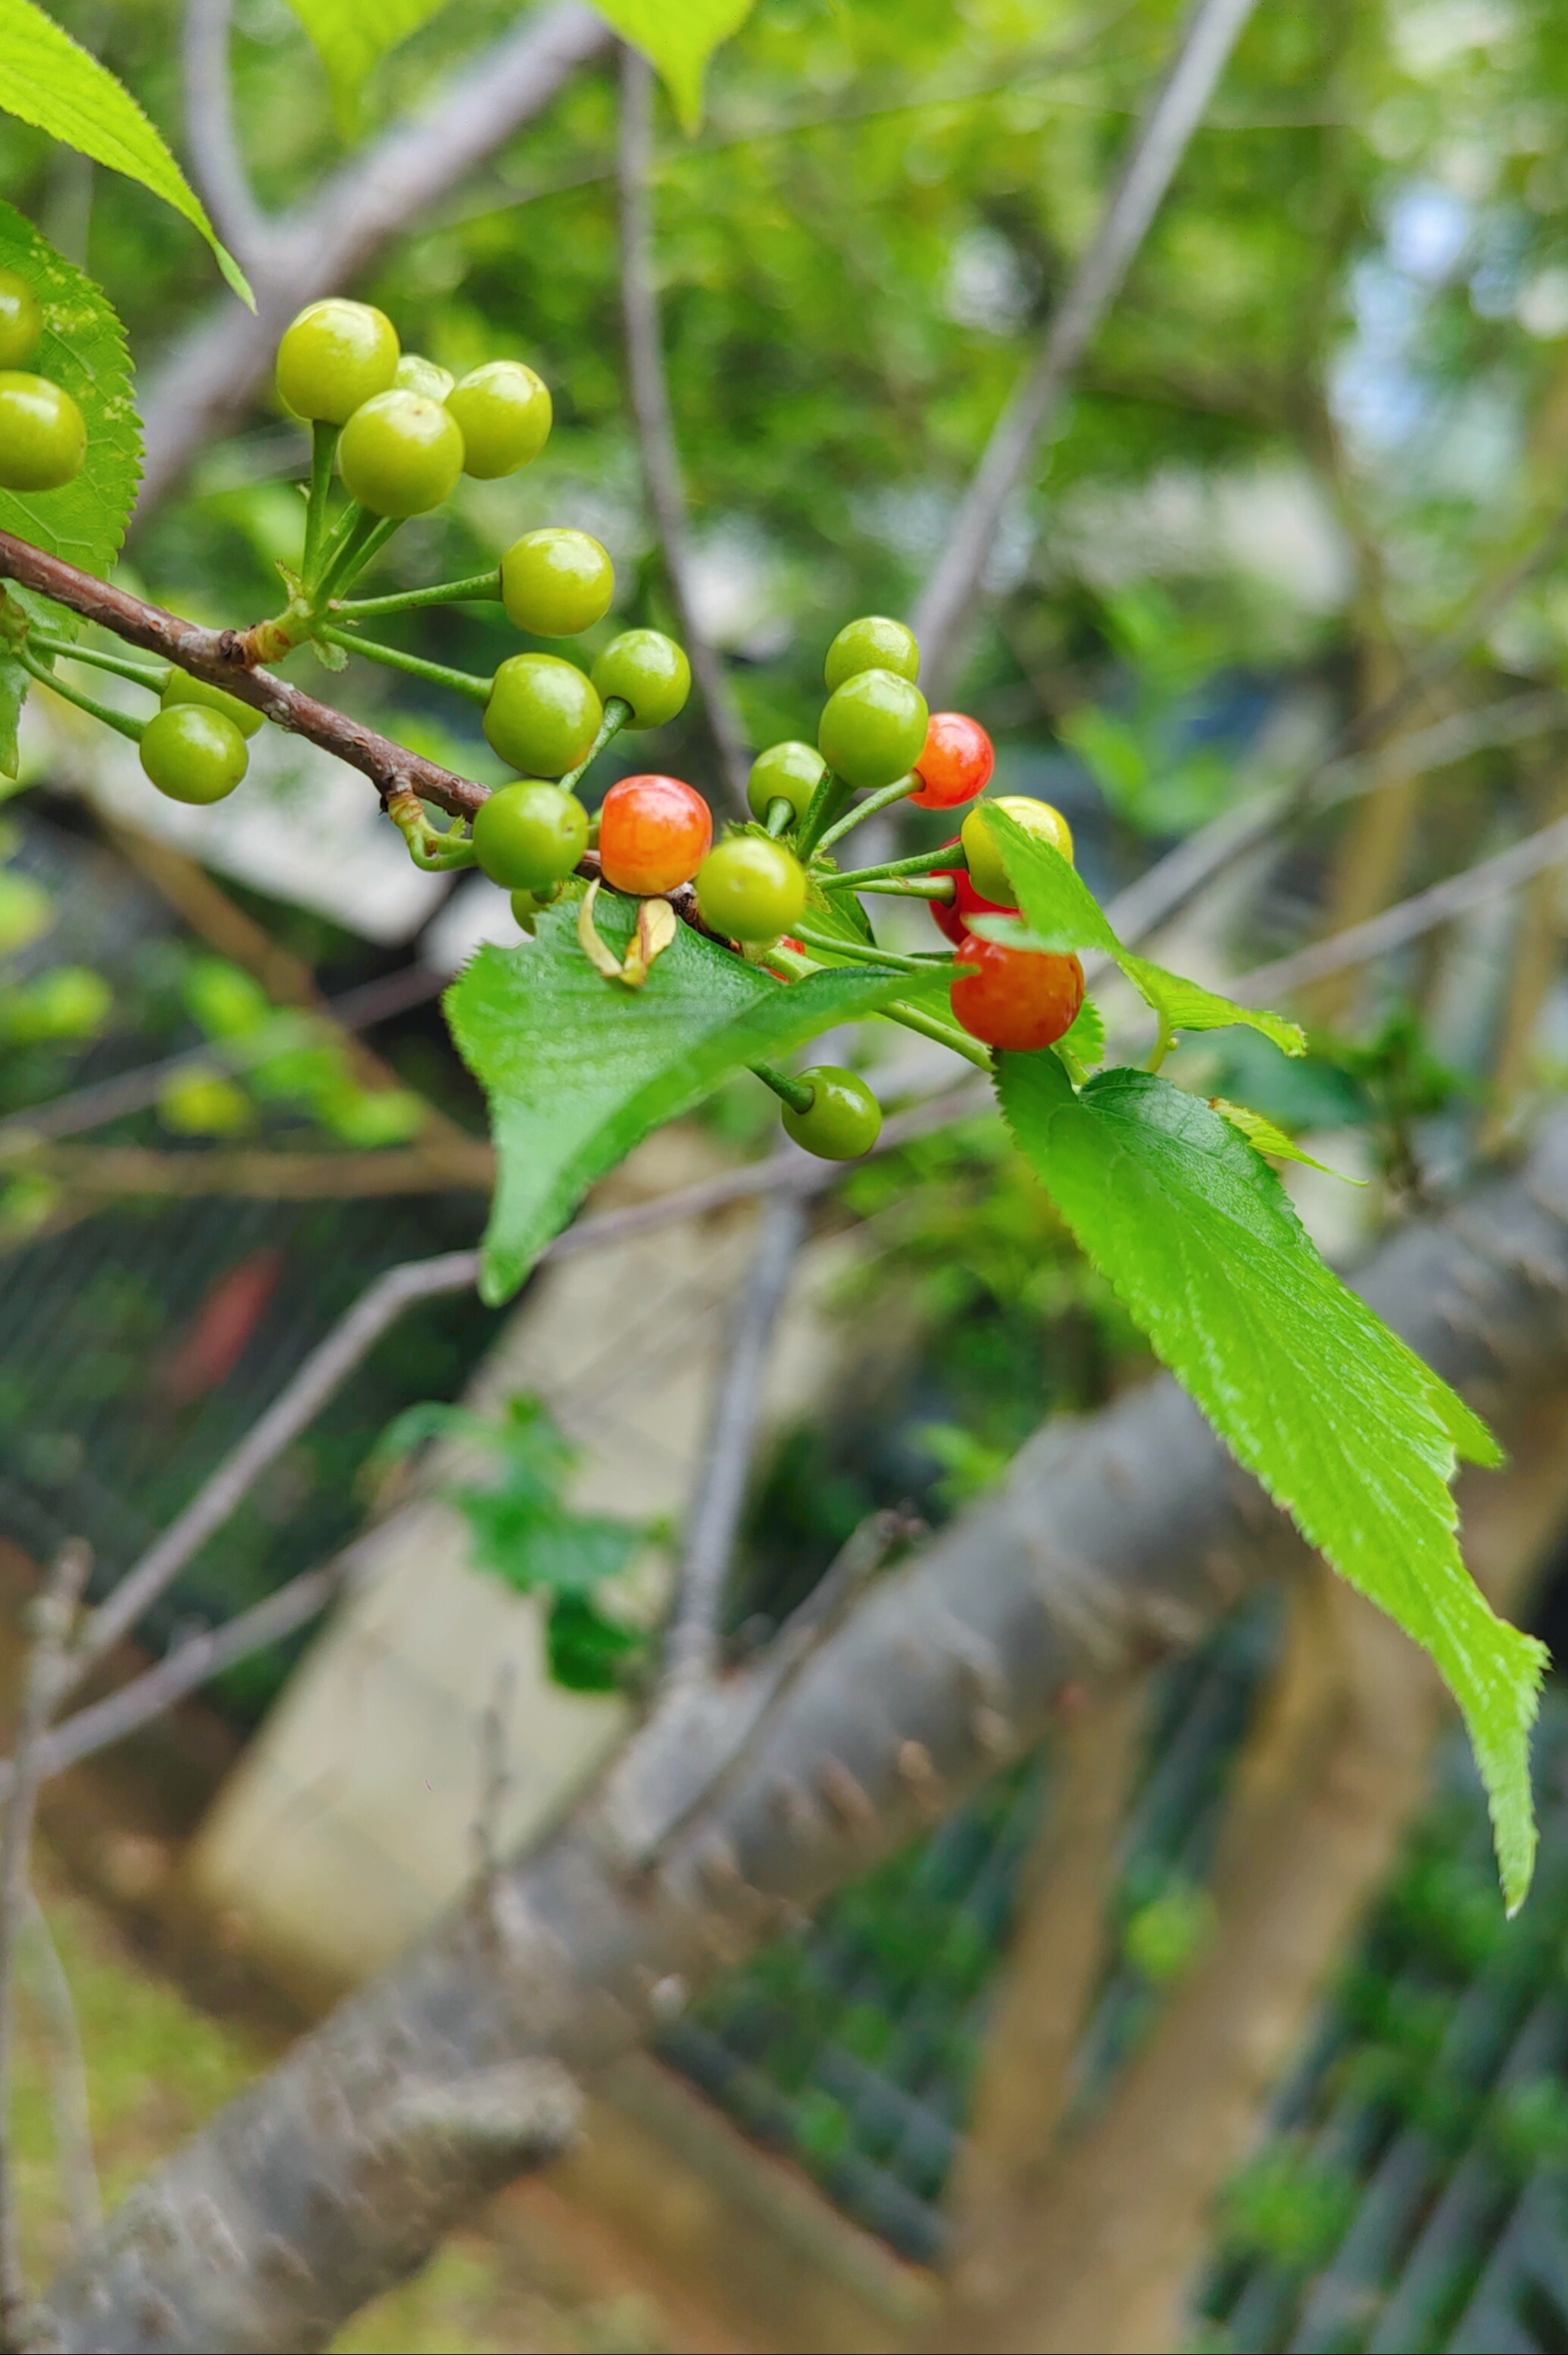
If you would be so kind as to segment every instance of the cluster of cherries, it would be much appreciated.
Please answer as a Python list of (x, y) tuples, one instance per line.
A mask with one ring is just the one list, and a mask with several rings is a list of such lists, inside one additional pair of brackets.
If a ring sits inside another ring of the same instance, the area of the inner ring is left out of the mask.
[[(621, 731), (660, 728), (678, 715), (692, 683), (686, 653), (662, 632), (639, 627), (613, 636), (587, 668), (553, 652), (519, 651), (481, 678), (366, 638), (367, 619), (463, 598), (498, 600), (520, 633), (562, 642), (596, 628), (614, 601), (613, 564), (597, 538), (564, 527), (528, 532), (484, 575), (354, 602), (346, 593), (399, 523), (444, 502), (464, 474), (484, 481), (512, 474), (539, 455), (553, 422), (549, 389), (526, 364), (494, 360), (461, 378), (400, 346), (393, 324), (372, 305), (335, 298), (308, 305), (281, 338), (276, 381), (283, 406), (312, 428), (313, 457), (303, 555), (285, 613), (262, 629), (280, 657), (310, 638), (451, 687), (482, 706), (485, 736), (518, 778), (487, 796), (472, 820), (440, 834), (424, 815), (393, 810), (419, 864), (444, 868), (475, 864), (507, 890), (525, 932), (577, 872), (639, 900), (690, 891), (707, 931), (787, 980), (844, 957), (883, 961), (851, 893), (901, 892), (924, 898), (955, 952), (950, 1008), (965, 1033), (991, 1048), (1028, 1051), (1054, 1044), (1077, 1018), (1084, 985), (1078, 959), (991, 943), (969, 930), (976, 915), (1013, 912), (1011, 889), (986, 816), (997, 805), (1072, 858), (1072, 835), (1058, 811), (1024, 796), (977, 803), (994, 771), (993, 745), (978, 721), (958, 712), (930, 713), (918, 684), (919, 647), (907, 627), (880, 615), (851, 621), (829, 645), (816, 742), (781, 741), (759, 754), (748, 782), (751, 819), (715, 843), (708, 802), (684, 780), (654, 773), (622, 777), (592, 819), (576, 789), (592, 759)], [(161, 708), (145, 722), (94, 703), (48, 669), (36, 675), (139, 743), (143, 768), (159, 791), (183, 803), (214, 803), (240, 784), (261, 716), (240, 698), (179, 671), (42, 642), (20, 649), (30, 669), (42, 653), (102, 666), (155, 691)], [(46, 379), (0, 372), (0, 485), (58, 488), (80, 467), (86, 439), (75, 403)], [(795, 1079), (767, 1071), (791, 1134), (815, 1152), (843, 1159), (869, 1150), (881, 1124), (876, 1099), (855, 1073), (824, 1066)], [(830, 850), (866, 816), (902, 800), (925, 810), (971, 808), (958, 835), (935, 853), (844, 872)], [(37, 300), (18, 279), (0, 271), (0, 361), (30, 355), (43, 328)], [(595, 935), (584, 943), (621, 980), (642, 982), (656, 948), (621, 969)], [(334, 473), (347, 496), (334, 511)]]

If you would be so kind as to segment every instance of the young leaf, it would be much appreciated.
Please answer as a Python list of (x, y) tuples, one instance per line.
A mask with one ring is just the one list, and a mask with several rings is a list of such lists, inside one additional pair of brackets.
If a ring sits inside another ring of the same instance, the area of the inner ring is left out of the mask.
[[(635, 994), (606, 982), (589, 963), (575, 940), (575, 910), (560, 905), (539, 917), (535, 943), (508, 951), (486, 945), (447, 994), (445, 1010), (460, 1051), (488, 1093), (500, 1173), (484, 1252), (483, 1296), (497, 1304), (517, 1289), (543, 1244), (564, 1224), (582, 1195), (647, 1133), (694, 1104), (731, 1071), (758, 1061), (776, 1061), (836, 1023), (865, 1018), (908, 991), (907, 974), (860, 967), (827, 970), (786, 986), (684, 926)], [(632, 903), (604, 895), (597, 910), (602, 932), (623, 948), (633, 925)]]
[(254, 301), (243, 273), (217, 237), (204, 209), (163, 139), (135, 101), (112, 74), (30, 0), (5, 0), (0, 14), (0, 107), (106, 166), (139, 182), (181, 214), (207, 239), (230, 287), (254, 310)]
[(691, 135), (699, 128), (702, 111), (702, 86), (707, 62), (716, 48), (737, 30), (750, 13), (753, 0), (598, 0), (600, 11), (624, 38), (647, 56), (668, 87), (683, 128)]
[(1009, 1125), (1076, 1237), (1229, 1446), (1341, 1574), (1429, 1651), (1463, 1711), (1488, 1791), (1503, 1889), (1510, 1910), (1523, 1901), (1535, 1853), (1527, 1742), (1545, 1656), (1542, 1646), (1497, 1618), (1467, 1574), (1456, 1540), (1456, 1512), (1448, 1485), (1456, 1454), (1495, 1464), (1499, 1452), (1479, 1420), (1318, 1258), (1274, 1173), (1233, 1127), (1205, 1103), (1148, 1073), (1114, 1069), (1075, 1094), (1054, 1055), (1001, 1056), (998, 1092)]
[(375, 65), (449, 4), (447, 0), (288, 0), (317, 52), (325, 72), (340, 133), (347, 137), (359, 127), (359, 91)]
[[(104, 296), (89, 279), (62, 258), (16, 210), (0, 200), (0, 265), (21, 275), (38, 297), (45, 321), (42, 341), (29, 367), (58, 383), (76, 400), (87, 427), (87, 452), (82, 469), (70, 483), (49, 492), (27, 494), (0, 491), (0, 527), (95, 574), (108, 571), (118, 553), (141, 474), (141, 435), (131, 391), (131, 373), (123, 328)], [(39, 611), (38, 602), (13, 588), (7, 594), (32, 613)]]
[(976, 916), (970, 927), (978, 935), (1010, 945), (1060, 953), (1097, 952), (1115, 959), (1159, 1018), (1163, 1039), (1178, 1029), (1209, 1030), (1239, 1023), (1259, 1030), (1293, 1057), (1306, 1052), (1306, 1039), (1297, 1026), (1273, 1013), (1243, 1007), (1125, 950), (1073, 866), (1051, 845), (1028, 832), (998, 806), (987, 805), (987, 821), (1018, 896), (1024, 922), (1004, 916)]
[(1302, 1165), (1357, 1186), (1364, 1186), (1368, 1181), (1349, 1177), (1304, 1152), (1287, 1134), (1266, 1116), (1218, 1096), (1208, 1099), (1211, 1108), (1232, 1124), (1262, 1155)]

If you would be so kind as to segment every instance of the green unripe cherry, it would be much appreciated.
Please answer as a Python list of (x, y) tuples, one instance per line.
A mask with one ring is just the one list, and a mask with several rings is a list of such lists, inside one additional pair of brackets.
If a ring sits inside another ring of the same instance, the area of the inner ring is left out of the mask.
[(736, 835), (721, 842), (705, 858), (694, 877), (698, 905), (706, 922), (715, 931), (731, 939), (751, 943), (774, 940), (803, 914), (806, 900), (806, 878), (799, 861), (783, 844), (755, 836)]
[(380, 517), (402, 518), (428, 512), (450, 496), (463, 469), (464, 445), (460, 429), (443, 404), (414, 391), (394, 388), (366, 401), (348, 419), (339, 444), (339, 465), (345, 487), (367, 510)]
[(0, 488), (19, 492), (41, 492), (64, 486), (80, 472), (87, 447), (86, 427), (80, 411), (70, 394), (46, 378), (13, 370), (0, 371)]
[(343, 424), (363, 403), (392, 387), (400, 354), (396, 330), (384, 314), (372, 306), (343, 298), (330, 298), (310, 304), (296, 316), (280, 341), (276, 368), (277, 389), (285, 405), (301, 418)]
[(918, 642), (904, 624), (885, 616), (868, 616), (852, 621), (838, 632), (829, 646), (825, 663), (825, 683), (831, 693), (855, 675), (871, 668), (882, 668), (912, 682), (917, 677), (920, 658)]
[(519, 929), (530, 937), (535, 935), (538, 917), (559, 897), (559, 886), (552, 890), (538, 892), (523, 890), (514, 890), (510, 894), (511, 913)]
[(835, 1160), (856, 1159), (869, 1151), (878, 1141), (882, 1123), (881, 1108), (870, 1089), (857, 1074), (838, 1067), (815, 1067), (798, 1075), (813, 1090), (813, 1101), (809, 1110), (801, 1114), (785, 1105), (781, 1117), (785, 1131), (796, 1144), (820, 1157)]
[(172, 670), (161, 696), (161, 708), (166, 710), (180, 705), (197, 706), (220, 712), (227, 717), (246, 739), (253, 738), (263, 724), (263, 714), (225, 690), (176, 668)]
[(494, 361), (467, 373), (450, 391), (446, 401), (464, 433), (466, 450), (465, 473), (476, 479), (495, 479), (517, 472), (536, 458), (551, 431), (553, 410), (549, 389), (533, 369), (519, 362)]
[(666, 724), (682, 710), (689, 693), (691, 676), (688, 655), (675, 641), (652, 629), (638, 629), (621, 634), (606, 646), (592, 664), (592, 679), (604, 703), (615, 696), (631, 707), (626, 727), (651, 730)]
[(17, 369), (33, 355), (43, 332), (43, 312), (34, 290), (19, 274), (7, 269), (0, 269), (0, 369)]
[(844, 783), (857, 789), (875, 790), (896, 782), (912, 770), (925, 743), (929, 715), (925, 698), (911, 681), (880, 666), (854, 673), (832, 694), (820, 717), (818, 744), (827, 763)]
[(754, 816), (765, 823), (772, 802), (787, 799), (796, 818), (803, 816), (826, 773), (824, 758), (816, 748), (800, 741), (785, 741), (764, 750), (752, 763), (748, 784), (748, 804)]
[(479, 807), (473, 823), (473, 841), (478, 864), (490, 879), (509, 890), (536, 894), (560, 882), (575, 868), (587, 845), (589, 816), (577, 798), (556, 784), (525, 780), (498, 789)]
[(602, 724), (603, 708), (597, 690), (581, 670), (559, 656), (532, 653), (510, 657), (497, 667), (482, 724), (488, 741), (504, 761), (530, 778), (558, 778), (576, 768), (588, 753)]
[(400, 357), (393, 379), (393, 387), (416, 392), (434, 400), (444, 402), (455, 381), (453, 373), (421, 355), (405, 352)]
[(161, 711), (145, 726), (139, 744), (143, 769), (155, 787), (167, 797), (188, 805), (208, 805), (223, 799), (237, 787), (247, 771), (248, 756), (245, 741), (235, 724), (221, 712), (193, 703), (181, 703)]
[(602, 619), (611, 603), (614, 585), (612, 560), (602, 544), (587, 533), (564, 527), (547, 527), (528, 533), (507, 549), (500, 560), (501, 594), (508, 617), (517, 628), (539, 636), (563, 637), (577, 635)]

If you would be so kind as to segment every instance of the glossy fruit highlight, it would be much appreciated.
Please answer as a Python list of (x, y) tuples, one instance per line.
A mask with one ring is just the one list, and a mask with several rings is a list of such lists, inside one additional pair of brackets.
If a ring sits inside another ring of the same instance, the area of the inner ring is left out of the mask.
[(535, 635), (560, 638), (578, 634), (603, 618), (612, 601), (614, 584), (612, 560), (602, 544), (589, 534), (570, 528), (548, 527), (527, 534), (507, 549), (500, 561), (501, 593), (508, 617), (516, 627)]
[(922, 780), (922, 787), (909, 797), (912, 805), (933, 808), (951, 808), (975, 797), (989, 782), (995, 768), (994, 746), (986, 730), (975, 719), (960, 713), (937, 713), (930, 717), (925, 743), (914, 765)]
[(657, 773), (624, 778), (609, 790), (601, 807), (598, 847), (604, 880), (619, 890), (639, 896), (664, 892), (693, 879), (706, 857), (711, 842), (712, 816), (702, 796), (682, 781)]
[(699, 908), (705, 921), (720, 934), (749, 943), (776, 939), (805, 912), (807, 879), (798, 859), (781, 843), (754, 836), (737, 834), (714, 847), (697, 872), (695, 882)]
[(286, 406), (301, 418), (344, 424), (363, 403), (392, 387), (400, 354), (396, 331), (385, 314), (372, 306), (343, 298), (329, 298), (306, 306), (294, 319), (279, 343), (276, 368), (277, 390)]
[(884, 616), (868, 616), (854, 620), (838, 632), (828, 649), (824, 668), (825, 683), (830, 693), (859, 673), (877, 666), (912, 682), (917, 678), (920, 656), (917, 641), (904, 624)]
[(399, 359), (393, 380), (394, 388), (413, 391), (443, 403), (456, 382), (451, 372), (421, 355), (404, 352)]
[(474, 479), (495, 479), (518, 471), (538, 456), (550, 432), (553, 415), (551, 395), (540, 378), (526, 364), (497, 360), (482, 366), (464, 376), (447, 395), (447, 404), (463, 432), (467, 453), (464, 470)]
[(187, 702), (160, 711), (145, 727), (140, 741), (141, 763), (153, 784), (168, 798), (188, 805), (209, 805), (224, 798), (239, 785), (246, 772), (249, 758), (244, 740), (236, 725), (220, 711)]
[(499, 756), (526, 775), (538, 778), (559, 778), (578, 767), (592, 747), (603, 720), (603, 704), (590, 679), (573, 665), (558, 656), (531, 653), (507, 658), (496, 671), (483, 724), (485, 736)]
[(788, 800), (796, 820), (804, 815), (826, 773), (827, 764), (816, 748), (799, 741), (784, 741), (763, 751), (752, 763), (748, 784), (748, 801), (752, 815), (765, 823), (772, 802), (778, 799)]
[(536, 894), (558, 884), (575, 868), (588, 843), (588, 815), (577, 797), (555, 784), (525, 780), (493, 792), (474, 817), (473, 838), (477, 863), (487, 877), (504, 888)]
[(385, 517), (403, 518), (431, 511), (450, 496), (463, 469), (464, 445), (460, 428), (443, 403), (417, 392), (393, 387), (362, 404), (347, 420), (339, 445), (339, 464), (345, 489), (372, 514)]
[(71, 396), (50, 379), (17, 370), (0, 371), (0, 488), (19, 492), (40, 492), (62, 487), (79, 474), (86, 455), (87, 435), (82, 414)]
[(959, 943), (959, 960), (973, 970), (961, 973), (950, 987), (952, 1013), (966, 1031), (990, 1047), (1011, 1051), (1032, 1051), (1051, 1046), (1070, 1029), (1083, 1003), (1085, 979), (1078, 957), (1011, 948), (968, 935)]
[(652, 629), (637, 629), (619, 634), (593, 661), (591, 676), (603, 703), (616, 697), (630, 707), (631, 715), (624, 724), (633, 729), (653, 729), (666, 724), (678, 715), (688, 700), (692, 677), (687, 654), (674, 640)]
[(871, 791), (891, 783), (910, 772), (925, 741), (928, 719), (926, 701), (913, 683), (884, 667), (873, 667), (854, 674), (833, 692), (821, 716), (817, 744), (829, 768), (848, 786)]
[(785, 1105), (781, 1115), (784, 1128), (795, 1142), (817, 1156), (833, 1160), (848, 1160), (859, 1157), (875, 1146), (883, 1122), (880, 1106), (872, 1092), (858, 1075), (839, 1067), (815, 1066), (797, 1076), (814, 1091), (810, 1110), (801, 1114)]
[(1021, 827), (1058, 851), (1070, 864), (1073, 858), (1073, 840), (1069, 824), (1052, 805), (1025, 795), (1002, 795), (969, 812), (962, 825), (960, 835), (974, 887), (985, 898), (997, 902), (1013, 903), (1017, 898), (987, 821), (987, 809), (1000, 808)]

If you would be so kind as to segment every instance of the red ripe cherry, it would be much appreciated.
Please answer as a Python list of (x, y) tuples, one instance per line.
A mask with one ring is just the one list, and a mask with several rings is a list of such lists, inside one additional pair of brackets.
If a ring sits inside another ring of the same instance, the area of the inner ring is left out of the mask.
[(988, 1046), (1005, 1050), (1031, 1051), (1053, 1045), (1072, 1026), (1084, 998), (1084, 975), (1077, 956), (1012, 948), (967, 935), (959, 944), (959, 962), (973, 970), (961, 972), (949, 990), (953, 1013), (965, 1029)]
[(623, 892), (642, 896), (666, 892), (692, 879), (711, 847), (712, 822), (708, 804), (691, 786), (671, 776), (643, 774), (622, 779), (606, 794), (600, 812), (599, 855), (604, 881)]
[[(933, 869), (933, 880), (944, 877), (955, 884), (955, 896), (951, 901), (931, 900), (927, 902), (932, 917), (945, 937), (956, 946), (964, 941), (970, 918), (977, 914), (1017, 914), (1016, 909), (990, 901), (976, 890), (967, 868)], [(957, 837), (942, 847), (958, 847)]]
[(986, 730), (973, 719), (959, 713), (933, 713), (930, 718), (924, 747), (914, 765), (923, 785), (907, 798), (912, 805), (930, 808), (950, 808), (973, 799), (988, 783), (995, 767), (994, 746)]

